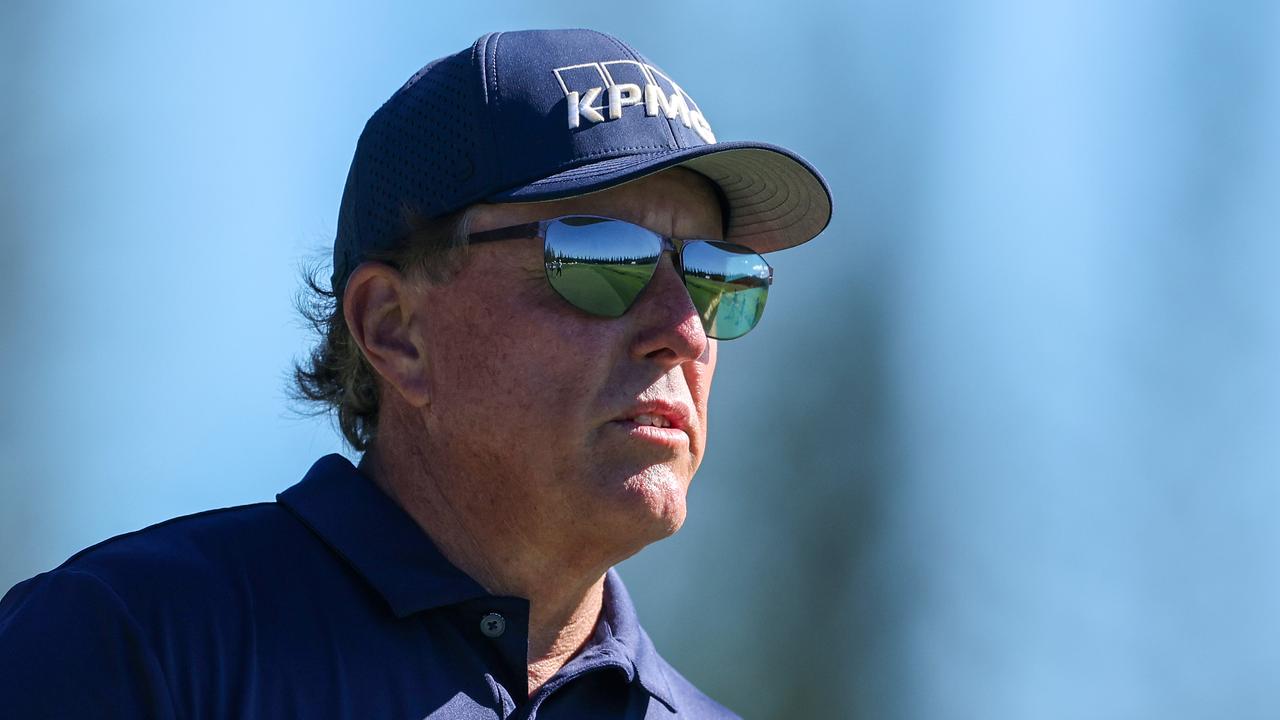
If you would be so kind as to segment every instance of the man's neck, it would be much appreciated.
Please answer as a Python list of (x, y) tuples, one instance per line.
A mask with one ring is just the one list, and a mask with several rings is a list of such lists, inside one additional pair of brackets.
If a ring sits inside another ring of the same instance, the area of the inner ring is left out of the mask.
[(602, 609), (603, 597), (603, 575), (578, 600), (575, 606), (553, 610), (547, 602), (541, 603), (530, 597), (530, 623), (528, 660), (528, 692), (530, 697), (571, 659), (580, 652), (592, 635)]
[(450, 492), (448, 485), (416, 474), (421, 462), (407, 468), (372, 451), (361, 460), (359, 468), (414, 519), (442, 553), (452, 563), (494, 595), (526, 598), (530, 604), (527, 665), (528, 692), (530, 696), (583, 648), (591, 636), (602, 610), (604, 573), (612, 563), (568, 563), (562, 553), (548, 552), (528, 540), (516, 525), (491, 516), (482, 523), (474, 521), (476, 508), (466, 506), (464, 494)]

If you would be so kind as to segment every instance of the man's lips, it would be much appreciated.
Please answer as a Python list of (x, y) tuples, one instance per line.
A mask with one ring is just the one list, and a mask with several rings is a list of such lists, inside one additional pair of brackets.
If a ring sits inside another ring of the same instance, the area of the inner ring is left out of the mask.
[(635, 405), (616, 418), (614, 422), (630, 423), (640, 427), (651, 427), (657, 429), (668, 429), (678, 431), (687, 434), (691, 424), (692, 412), (688, 405), (679, 402), (657, 401), (650, 401)]
[(691, 447), (691, 437), (686, 431), (678, 428), (641, 424), (629, 419), (622, 419), (611, 422), (608, 426), (618, 428), (627, 434), (630, 439), (655, 444), (669, 450), (684, 451)]

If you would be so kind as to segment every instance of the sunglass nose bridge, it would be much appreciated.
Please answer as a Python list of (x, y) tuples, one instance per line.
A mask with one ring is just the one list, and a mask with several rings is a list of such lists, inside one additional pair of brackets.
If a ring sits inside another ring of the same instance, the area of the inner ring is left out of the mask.
[(682, 259), (683, 241), (676, 240), (661, 235), (661, 253), (670, 253), (673, 265), (678, 273), (682, 275), (684, 271)]

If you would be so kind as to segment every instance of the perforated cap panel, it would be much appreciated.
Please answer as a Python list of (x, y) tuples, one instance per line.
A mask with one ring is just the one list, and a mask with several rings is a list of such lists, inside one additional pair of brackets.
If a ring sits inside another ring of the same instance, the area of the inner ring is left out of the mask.
[(481, 140), (488, 129), (477, 127), (483, 119), (483, 82), (474, 65), (471, 49), (430, 63), (413, 76), (369, 119), (359, 139), (344, 192), (335, 242), (334, 287), (338, 286), (366, 253), (393, 248), (408, 233), (407, 219), (412, 212), (431, 218), (475, 201), (482, 193), (476, 180), (476, 165), (483, 162)]

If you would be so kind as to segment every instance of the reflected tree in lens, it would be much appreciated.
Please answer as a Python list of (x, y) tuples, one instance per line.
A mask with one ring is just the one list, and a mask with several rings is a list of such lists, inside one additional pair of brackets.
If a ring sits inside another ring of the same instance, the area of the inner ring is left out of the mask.
[(660, 237), (645, 228), (610, 219), (589, 217), (561, 218), (547, 228), (544, 259), (550, 284), (559, 294), (576, 307), (593, 314), (611, 317), (622, 316), (649, 281), (656, 267), (662, 246)]
[(764, 310), (772, 275), (772, 269), (761, 256), (748, 248), (728, 243), (709, 241), (689, 242), (681, 253), (686, 286), (700, 314), (703, 325), (709, 336), (725, 340), (739, 337), (749, 331), (759, 322)]

